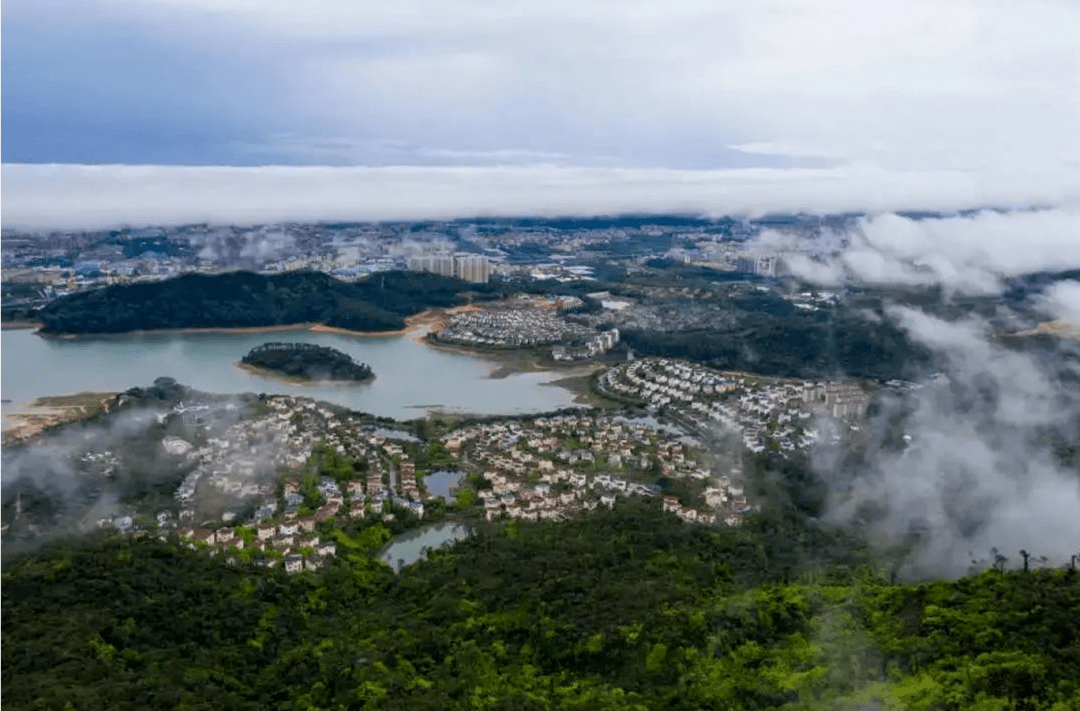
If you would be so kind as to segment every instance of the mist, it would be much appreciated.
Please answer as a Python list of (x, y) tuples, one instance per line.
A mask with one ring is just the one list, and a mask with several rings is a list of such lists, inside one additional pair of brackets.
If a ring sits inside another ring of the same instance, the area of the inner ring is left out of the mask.
[[(1080, 215), (1073, 209), (1060, 209), (915, 220), (892, 214), (862, 218), (848, 234), (826, 233), (813, 249), (793, 242), (791, 236), (768, 232), (757, 239), (757, 248), (803, 248), (788, 264), (799, 278), (825, 286), (880, 286), (887, 304), (881, 315), (903, 329), (912, 341), (931, 349), (940, 372), (902, 394), (884, 394), (877, 414), (865, 425), (871, 445), (862, 466), (846, 468), (823, 450), (815, 460), (816, 474), (829, 485), (828, 519), (859, 526), (883, 549), (908, 548), (907, 576), (959, 575), (993, 562), (998, 554), (1019, 565), (1021, 550), (1059, 565), (1080, 550), (1080, 468), (1074, 451), (1080, 439), (1080, 342), (1056, 335), (1012, 335), (1034, 322), (1053, 319), (1080, 325), (1080, 282), (1051, 276), (1041, 292), (1021, 300), (1003, 298), (1010, 279), (1033, 273), (1060, 274), (1080, 267)], [(977, 295), (992, 304), (991, 314), (960, 307), (940, 309), (955, 297)], [(914, 305), (904, 302), (904, 289), (927, 287), (921, 293), (941, 293), (942, 303)], [(898, 422), (905, 436), (903, 447), (885, 446)]]

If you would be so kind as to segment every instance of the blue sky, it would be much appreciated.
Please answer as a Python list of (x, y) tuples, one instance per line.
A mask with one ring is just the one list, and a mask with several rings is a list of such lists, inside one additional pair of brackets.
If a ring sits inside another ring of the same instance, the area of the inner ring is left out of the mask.
[(864, 163), (890, 169), (1003, 169), (1036, 165), (1080, 166), (1080, 100), (1074, 86), (1080, 67), (1074, 45), (1080, 17), (1076, 2), (985, 3), (978, 0), (879, 2), (844, 0), (609, 2), (556, 0), (543, 3), (413, 0), (390, 3), (260, 0), (4, 0), (2, 11), (2, 154), (4, 163), (435, 165), (545, 164), (666, 168), (808, 167)]

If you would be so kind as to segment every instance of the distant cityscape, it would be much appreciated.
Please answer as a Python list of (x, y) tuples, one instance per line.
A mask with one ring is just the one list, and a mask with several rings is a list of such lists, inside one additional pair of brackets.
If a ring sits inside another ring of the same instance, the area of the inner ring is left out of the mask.
[(771, 277), (783, 274), (788, 251), (756, 246), (752, 239), (766, 229), (807, 240), (799, 247), (812, 255), (814, 236), (843, 225), (823, 222), (818, 217), (794, 217), (778, 222), (762, 221), (677, 219), (670, 224), (649, 224), (646, 218), (635, 221), (535, 221), (522, 224), (511, 221), (341, 225), (289, 224), (248, 227), (195, 226), (33, 234), (5, 229), (2, 234), (3, 306), (40, 305), (65, 293), (114, 284), (161, 280), (185, 273), (214, 273), (239, 269), (268, 273), (298, 270), (318, 270), (346, 280), (394, 269), (430, 272), (482, 285), (494, 277), (570, 280), (603, 276), (613, 268), (632, 271), (657, 259), (738, 274)]

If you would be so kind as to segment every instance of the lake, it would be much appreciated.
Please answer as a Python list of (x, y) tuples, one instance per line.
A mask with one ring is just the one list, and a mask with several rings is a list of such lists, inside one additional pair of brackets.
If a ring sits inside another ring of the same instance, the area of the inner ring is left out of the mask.
[[(27, 330), (4, 330), (0, 336), (0, 376), (5, 415), (38, 397), (90, 391), (109, 392), (150, 385), (158, 376), (168, 376), (197, 390), (215, 393), (257, 393), (301, 395), (338, 404), (357, 410), (397, 419), (413, 419), (433, 410), (455, 413), (496, 414), (520, 414), (549, 411), (573, 405), (574, 393), (548, 382), (589, 371), (588, 367), (516, 374), (496, 379), (489, 377), (499, 365), (498, 360), (436, 348), (415, 340), (419, 333), (391, 336), (361, 336), (300, 330), (235, 333), (162, 333), (72, 338), (43, 338)], [(372, 367), (376, 377), (371, 383), (308, 386), (288, 383), (239, 368), (235, 364), (252, 348), (268, 341), (304, 342), (333, 347)]]
[(400, 572), (401, 568), (416, 562), (425, 556), (425, 548), (436, 548), (469, 536), (469, 529), (465, 525), (451, 522), (444, 522), (437, 524), (433, 524), (395, 536), (380, 555), (380, 559), (392, 567), (396, 572)]

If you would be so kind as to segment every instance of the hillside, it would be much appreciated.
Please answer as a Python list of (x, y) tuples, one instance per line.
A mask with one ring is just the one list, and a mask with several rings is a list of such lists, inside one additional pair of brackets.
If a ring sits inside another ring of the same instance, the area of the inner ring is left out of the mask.
[(373, 555), (390, 533), (378, 521), (361, 524), (338, 539), (344, 553), (326, 570), (289, 577), (280, 571), (235, 566), (164, 542), (101, 538), (9, 563), (3, 579), (3, 703), (5, 708), (373, 709), (945, 709), (1073, 709), (1080, 701), (1080, 576), (1073, 570), (992, 571), (961, 580), (908, 584), (890, 583), (862, 565), (859, 548), (842, 534), (778, 515), (763, 515), (744, 528), (723, 530), (687, 525), (644, 503), (570, 522), (483, 526), (467, 540), (395, 575)]
[(43, 324), (43, 334), (118, 333), (136, 330), (250, 327), (314, 323), (361, 331), (383, 331), (404, 328), (405, 318), (429, 308), (453, 306), (459, 302), (459, 294), (468, 290), (483, 295), (495, 292), (493, 286), (467, 284), (459, 280), (427, 273), (385, 272), (357, 282), (346, 282), (319, 272), (291, 272), (268, 275), (240, 271), (217, 275), (189, 274), (158, 282), (116, 285), (97, 290), (72, 294), (54, 300), (35, 314)]

